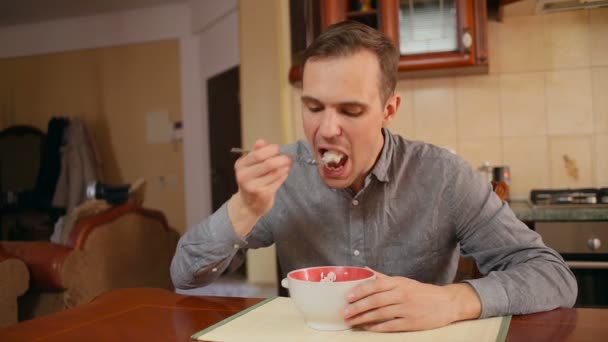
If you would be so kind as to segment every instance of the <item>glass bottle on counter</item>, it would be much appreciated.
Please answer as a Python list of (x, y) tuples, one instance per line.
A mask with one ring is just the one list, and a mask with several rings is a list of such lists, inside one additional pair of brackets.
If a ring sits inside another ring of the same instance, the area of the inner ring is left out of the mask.
[(488, 183), (492, 182), (493, 178), (493, 169), (489, 161), (484, 161), (481, 166), (478, 167), (477, 171), (481, 173), (488, 182)]

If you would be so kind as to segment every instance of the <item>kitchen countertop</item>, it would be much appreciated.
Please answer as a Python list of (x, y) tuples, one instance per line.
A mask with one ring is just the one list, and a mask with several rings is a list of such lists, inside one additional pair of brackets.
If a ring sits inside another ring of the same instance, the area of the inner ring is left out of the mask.
[(541, 205), (537, 206), (532, 204), (528, 201), (524, 200), (514, 200), (509, 203), (512, 209), (520, 220), (526, 221), (608, 221), (608, 205), (601, 204), (597, 205), (555, 205), (547, 206)]

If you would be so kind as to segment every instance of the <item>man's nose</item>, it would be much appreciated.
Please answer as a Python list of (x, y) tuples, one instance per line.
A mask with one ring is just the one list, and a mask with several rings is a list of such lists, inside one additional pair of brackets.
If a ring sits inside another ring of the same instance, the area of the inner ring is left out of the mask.
[(319, 129), (319, 133), (322, 137), (326, 138), (330, 138), (341, 135), (341, 127), (340, 127), (338, 114), (334, 110), (329, 109), (324, 112), (322, 118)]

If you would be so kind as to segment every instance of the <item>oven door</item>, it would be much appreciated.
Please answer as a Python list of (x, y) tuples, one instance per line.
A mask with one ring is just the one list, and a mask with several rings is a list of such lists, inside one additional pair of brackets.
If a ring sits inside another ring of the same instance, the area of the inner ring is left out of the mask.
[(576, 307), (591, 307), (608, 308), (608, 222), (581, 221), (579, 222), (536, 222), (534, 228), (541, 236), (546, 245), (556, 250), (561, 254), (575, 276), (578, 284), (578, 294)]
[(577, 307), (585, 307), (608, 308), (608, 254), (596, 254), (592, 255), (586, 254), (563, 254), (564, 259), (576, 278), (578, 286), (578, 294), (576, 304)]

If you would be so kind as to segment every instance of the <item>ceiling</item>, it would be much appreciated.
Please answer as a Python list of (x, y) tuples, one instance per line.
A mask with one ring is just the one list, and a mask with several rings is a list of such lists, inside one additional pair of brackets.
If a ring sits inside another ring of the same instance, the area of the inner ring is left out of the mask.
[(95, 15), (109, 12), (148, 7), (171, 3), (177, 3), (187, 1), (185, 0), (16, 0), (4, 0), (0, 2), (0, 26), (6, 26), (30, 23), (71, 17)]

